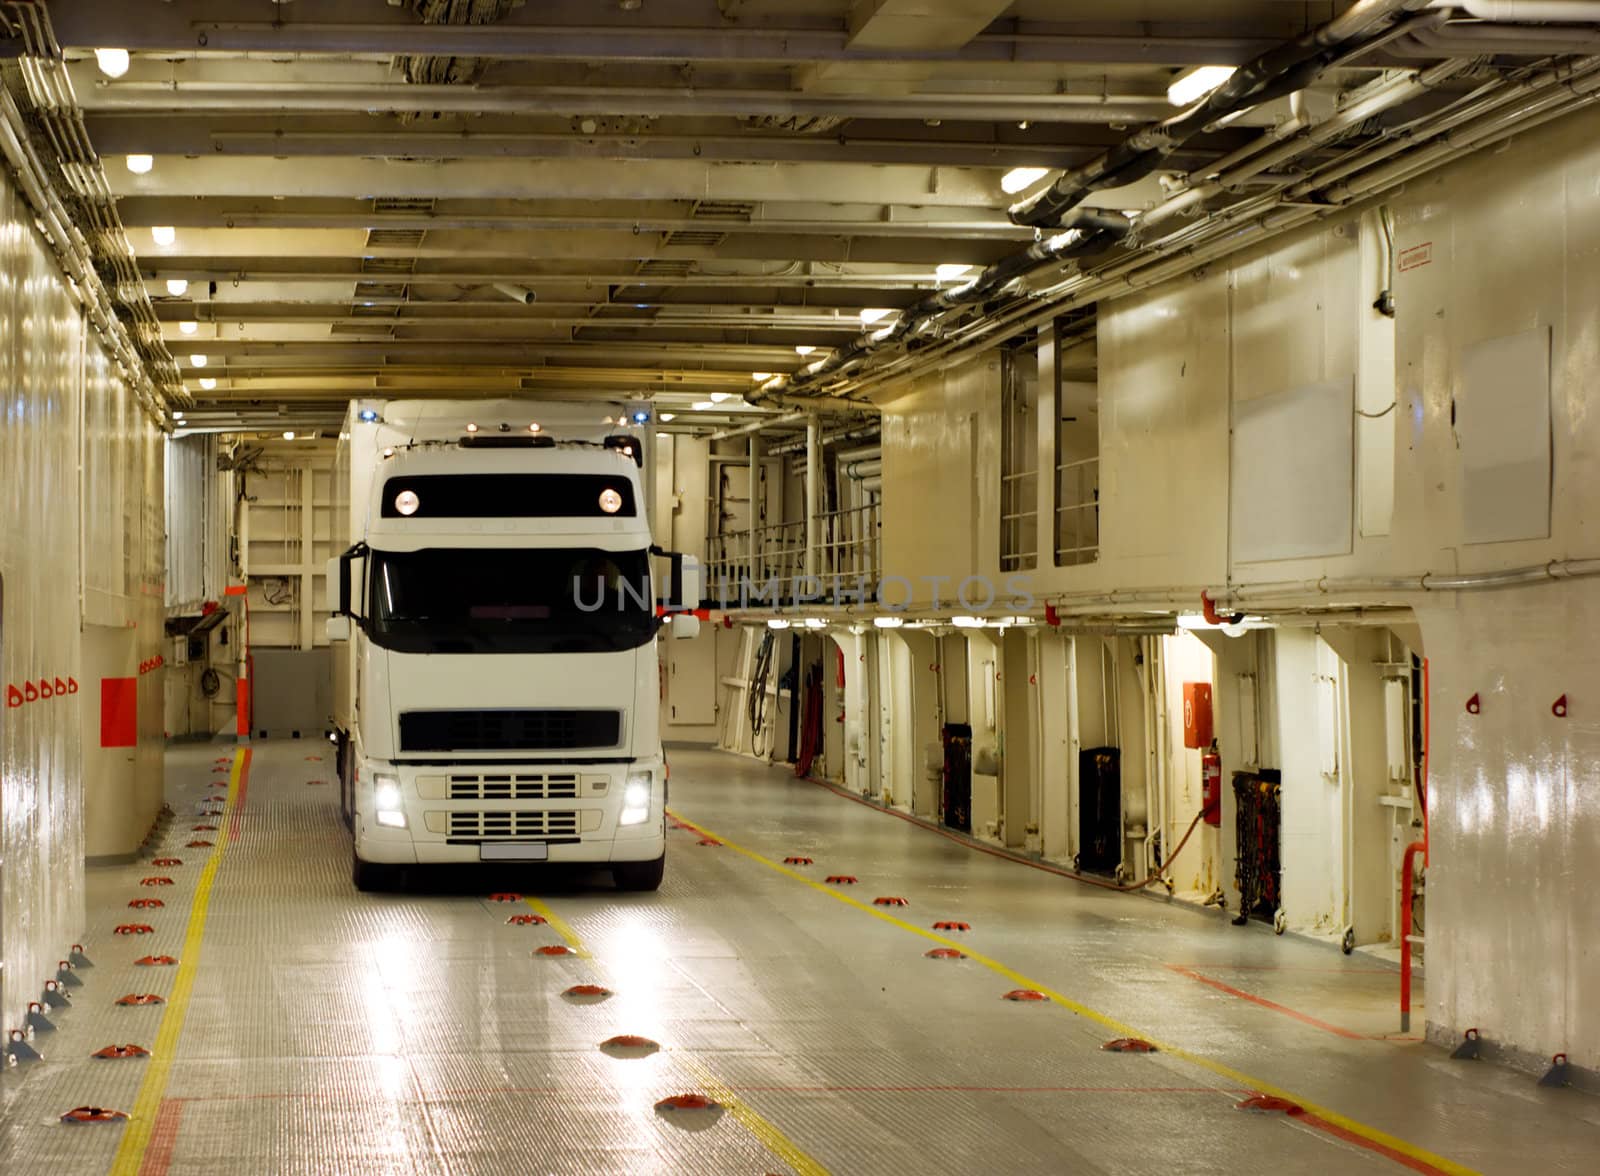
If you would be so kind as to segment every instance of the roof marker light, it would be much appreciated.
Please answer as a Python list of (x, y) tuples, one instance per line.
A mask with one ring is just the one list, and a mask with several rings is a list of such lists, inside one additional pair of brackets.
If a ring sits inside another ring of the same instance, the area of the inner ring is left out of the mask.
[(385, 447), (382, 451), (382, 457), (386, 459), (394, 457), (395, 451), (393, 447)]
[(379, 418), (379, 414), (376, 409), (367, 408), (360, 410), (357, 418), (363, 422), (369, 423), (376, 422)]
[(473, 422), (469, 422), (466, 426), (466, 430), (470, 435), (479, 431), (479, 426)]
[(396, 511), (403, 516), (410, 516), (416, 513), (420, 505), (419, 496), (409, 488), (401, 491), (395, 497), (394, 504)]
[(541, 431), (541, 425), (537, 422), (531, 422), (528, 427), (531, 433), (537, 433)]
[(599, 497), (599, 505), (602, 511), (608, 514), (616, 514), (622, 507), (622, 496), (614, 489), (609, 487), (602, 491)]

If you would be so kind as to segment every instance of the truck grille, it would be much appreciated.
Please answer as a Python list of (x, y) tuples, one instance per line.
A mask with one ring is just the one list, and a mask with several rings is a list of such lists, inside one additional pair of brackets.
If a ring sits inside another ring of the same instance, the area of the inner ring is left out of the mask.
[(579, 782), (576, 773), (549, 773), (545, 774), (514, 774), (452, 775), (448, 777), (447, 800), (535, 800), (577, 798)]
[(528, 811), (464, 812), (450, 811), (448, 815), (448, 837), (454, 838), (484, 839), (546, 837), (577, 837), (579, 830), (579, 815), (577, 811)]
[(621, 713), (614, 710), (461, 710), (404, 712), (399, 717), (401, 749), (409, 752), (475, 750), (561, 750), (615, 747), (620, 742)]

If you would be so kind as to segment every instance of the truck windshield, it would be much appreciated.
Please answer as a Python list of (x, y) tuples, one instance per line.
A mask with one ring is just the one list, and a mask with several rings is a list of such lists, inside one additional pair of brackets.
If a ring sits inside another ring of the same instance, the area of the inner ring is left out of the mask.
[(572, 653), (617, 651), (635, 648), (650, 640), (656, 627), (646, 551), (608, 551), (592, 548), (497, 549), (489, 548), (438, 548), (402, 553), (375, 551), (371, 554), (369, 628), (372, 639), (389, 650), (417, 653)]

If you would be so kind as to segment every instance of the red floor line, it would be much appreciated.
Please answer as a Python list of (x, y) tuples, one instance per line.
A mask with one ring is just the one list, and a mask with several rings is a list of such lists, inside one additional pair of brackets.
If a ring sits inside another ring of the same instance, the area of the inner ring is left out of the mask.
[(241, 750), (241, 759), (238, 790), (234, 802), (229, 829), (229, 840), (234, 841), (239, 838), (241, 820), (246, 800), (252, 756), (252, 750), (247, 747)]
[(161, 1101), (139, 1172), (139, 1176), (165, 1176), (170, 1166), (182, 1118), (184, 1099), (165, 1098)]
[(1171, 967), (1202, 968), (1212, 970), (1235, 971), (1305, 973), (1374, 976), (1394, 978), (1397, 974), (1396, 970), (1385, 968), (1348, 968), (1281, 965), (1206, 962), (1181, 965), (1167, 965)]
[(1000, 1093), (1175, 1094), (1219, 1094), (1216, 1087), (1194, 1086), (1144, 1087), (1056, 1086), (986, 1086), (922, 1085), (892, 1086), (860, 1085), (777, 1085), (765, 1086), (744, 1085), (730, 1088), (737, 1092), (772, 1093)]
[(1313, 1027), (1352, 1040), (1369, 1040), (1367, 1036), (1322, 1021), (1262, 997), (1240, 990), (1181, 965), (1165, 964), (1168, 969), (1228, 994), (1293, 1018)]
[(1421, 1159), (1407, 1155), (1378, 1141), (1366, 1138), (1308, 1112), (1303, 1112), (1294, 1116), (1294, 1120), (1353, 1145), (1380, 1155), (1404, 1167), (1427, 1176), (1448, 1176), (1443, 1170)]

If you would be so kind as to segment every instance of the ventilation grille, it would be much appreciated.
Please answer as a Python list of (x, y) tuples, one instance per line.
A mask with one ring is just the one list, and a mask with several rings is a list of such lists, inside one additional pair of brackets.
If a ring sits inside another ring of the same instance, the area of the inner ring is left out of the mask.
[(577, 837), (579, 832), (579, 814), (576, 810), (550, 811), (448, 812), (448, 838), (479, 840), (516, 839), (558, 837)]
[(577, 775), (572, 773), (536, 774), (452, 775), (448, 777), (447, 798), (451, 800), (539, 800), (577, 798), (579, 783)]
[(389, 229), (374, 228), (369, 230), (366, 244), (368, 248), (416, 248), (420, 246), (426, 234), (426, 229), (397, 228)]
[(692, 271), (694, 262), (686, 260), (651, 259), (640, 262), (636, 270), (637, 276), (659, 278), (678, 278), (687, 277)]
[(411, 215), (424, 216), (433, 214), (436, 204), (435, 199), (427, 197), (379, 197), (373, 199), (373, 211), (378, 214), (393, 215)]

